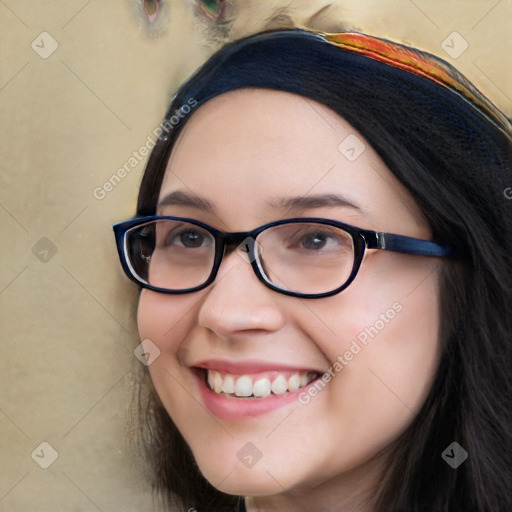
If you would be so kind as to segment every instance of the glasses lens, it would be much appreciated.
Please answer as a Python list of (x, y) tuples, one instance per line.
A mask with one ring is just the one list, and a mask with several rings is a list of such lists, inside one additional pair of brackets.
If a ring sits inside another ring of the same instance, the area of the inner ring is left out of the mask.
[(261, 233), (257, 240), (260, 244), (259, 265), (262, 272), (268, 281), (282, 289), (305, 294), (318, 294), (330, 292), (342, 286), (350, 277), (354, 263), (354, 245), (352, 236), (347, 232), (337, 227), (316, 223), (291, 223), (273, 227)]
[(215, 251), (215, 239), (208, 231), (192, 223), (175, 220), (156, 220), (128, 230), (126, 234), (125, 247), (128, 261), (132, 271), (136, 277), (156, 287), (171, 290), (183, 290), (196, 287), (204, 283), (209, 277), (213, 267)]

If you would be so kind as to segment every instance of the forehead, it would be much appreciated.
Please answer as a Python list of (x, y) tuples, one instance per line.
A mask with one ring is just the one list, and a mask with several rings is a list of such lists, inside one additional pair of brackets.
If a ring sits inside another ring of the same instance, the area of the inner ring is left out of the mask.
[(369, 144), (348, 122), (323, 104), (292, 93), (262, 89), (241, 89), (217, 96), (200, 107), (191, 117), (185, 126), (173, 149), (160, 192), (160, 199), (176, 189), (207, 198), (214, 204), (219, 203), (227, 210), (243, 212), (248, 208), (261, 209), (275, 198), (289, 195), (302, 196), (331, 193), (342, 193), (348, 200), (363, 206), (362, 210), (386, 213), (391, 203), (399, 203), (416, 215), (413, 200)]
[(337, 151), (337, 142), (340, 135), (356, 132), (346, 121), (326, 106), (308, 98), (284, 91), (254, 88), (234, 90), (211, 99), (194, 112), (181, 134), (173, 150), (173, 160), (176, 165), (175, 158), (180, 151), (189, 150), (191, 145), (202, 155), (206, 152), (215, 156), (227, 155), (229, 149), (232, 153), (239, 149), (248, 156), (256, 152), (260, 158), (268, 154), (273, 157), (272, 151), (275, 145), (281, 147), (280, 153), (292, 160), (313, 147), (325, 150), (328, 146)]

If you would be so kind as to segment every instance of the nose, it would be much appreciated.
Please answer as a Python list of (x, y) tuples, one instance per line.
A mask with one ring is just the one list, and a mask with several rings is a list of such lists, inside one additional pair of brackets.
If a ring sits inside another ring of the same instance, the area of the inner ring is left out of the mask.
[(199, 325), (212, 331), (218, 336), (224, 339), (232, 339), (255, 331), (266, 332), (276, 332), (285, 325), (285, 314), (280, 302), (287, 297), (282, 296), (266, 287), (256, 276), (248, 260), (236, 251), (225, 255), (214, 283), (208, 291), (205, 298), (200, 307), (198, 320)]

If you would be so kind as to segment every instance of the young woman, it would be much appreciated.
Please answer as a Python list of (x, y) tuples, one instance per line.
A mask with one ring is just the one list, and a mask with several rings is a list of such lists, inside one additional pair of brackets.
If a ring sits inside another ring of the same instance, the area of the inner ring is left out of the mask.
[(387, 41), (359, 34), (318, 34), (298, 29), (259, 34), (229, 45), (213, 56), (179, 91), (170, 105), (142, 181), (136, 218), (114, 226), (125, 273), (141, 286), (137, 321), (143, 347), (148, 354), (150, 381), (143, 382), (139, 397), (141, 437), (156, 483), (172, 510), (327, 511), (475, 511), (511, 511), (510, 474), (511, 220), (511, 142), (509, 121), (451, 67), (432, 56)]

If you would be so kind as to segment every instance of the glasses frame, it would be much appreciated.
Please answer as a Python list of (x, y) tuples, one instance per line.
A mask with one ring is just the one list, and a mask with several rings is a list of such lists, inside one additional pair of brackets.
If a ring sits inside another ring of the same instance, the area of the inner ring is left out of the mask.
[[(175, 216), (144, 216), (135, 218), (113, 225), (120, 262), (125, 273), (129, 278), (143, 288), (160, 293), (173, 294), (184, 294), (202, 290), (214, 282), (223, 259), (229, 248), (236, 248), (245, 241), (249, 260), (255, 274), (264, 285), (277, 292), (290, 296), (302, 298), (320, 298), (332, 296), (339, 293), (348, 287), (354, 280), (360, 268), (367, 249), (385, 250), (407, 254), (431, 257), (448, 257), (455, 254), (451, 246), (408, 236), (363, 229), (331, 219), (311, 217), (289, 218), (268, 223), (249, 231), (237, 232), (222, 232), (207, 224), (191, 218)], [(263, 271), (255, 247), (257, 238), (261, 233), (270, 228), (286, 224), (303, 223), (315, 223), (339, 228), (351, 235), (354, 245), (354, 260), (351, 272), (345, 283), (331, 291), (316, 294), (301, 293), (281, 288), (269, 280)], [(147, 223), (161, 220), (183, 221), (197, 226), (209, 232), (215, 240), (215, 253), (211, 272), (207, 280), (200, 285), (186, 289), (172, 290), (151, 285), (136, 275), (127, 258), (126, 235), (129, 230)]]

